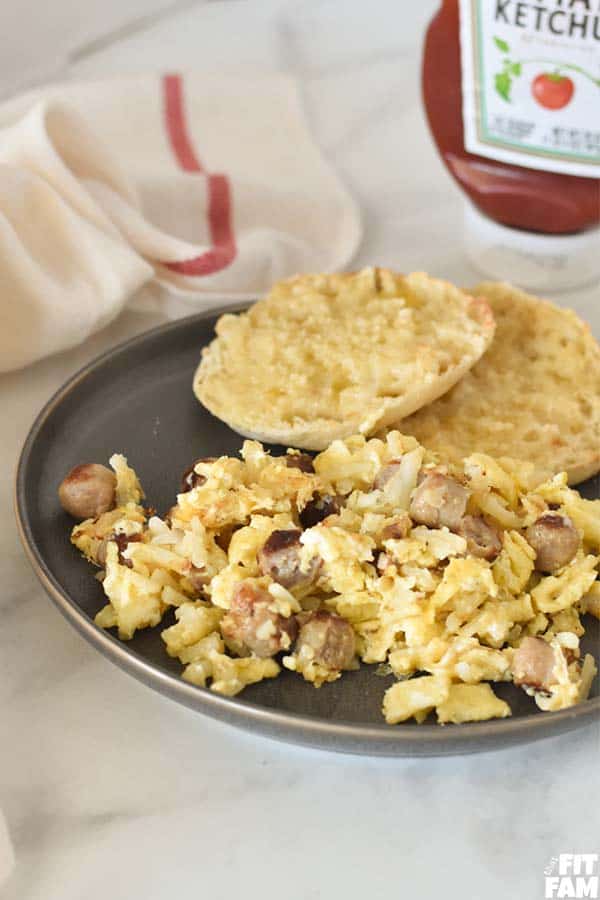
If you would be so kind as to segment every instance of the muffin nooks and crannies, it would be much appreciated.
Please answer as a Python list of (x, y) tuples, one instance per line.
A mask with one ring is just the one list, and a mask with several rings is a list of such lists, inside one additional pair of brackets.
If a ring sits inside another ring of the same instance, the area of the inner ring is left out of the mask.
[(369, 268), (355, 274), (301, 275), (276, 284), (267, 296), (243, 314), (222, 316), (216, 326), (217, 338), (203, 350), (201, 363), (194, 377), (194, 392), (203, 405), (240, 434), (269, 442), (322, 451), (333, 440), (359, 432), (367, 435), (431, 402), (451, 388), (480, 358), (492, 340), (495, 321), (485, 300), (472, 297), (448, 283), (418, 272), (404, 277), (385, 269)]
[(535, 464), (541, 479), (566, 470), (571, 484), (577, 484), (600, 471), (600, 348), (587, 325), (573, 312), (537, 298), (504, 283), (482, 283), (471, 292), (485, 298), (491, 306), (497, 327), (493, 342), (481, 360), (444, 396), (392, 426), (416, 437), (424, 445), (456, 463), (473, 452), (523, 459)]

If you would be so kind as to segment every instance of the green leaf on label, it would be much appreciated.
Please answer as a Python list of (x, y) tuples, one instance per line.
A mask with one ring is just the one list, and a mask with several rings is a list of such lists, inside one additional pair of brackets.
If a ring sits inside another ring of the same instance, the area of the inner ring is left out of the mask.
[(512, 83), (512, 78), (508, 72), (502, 72), (495, 75), (495, 87), (498, 94), (507, 102), (511, 102), (510, 94)]
[(512, 74), (516, 76), (520, 76), (522, 70), (521, 63), (516, 63), (512, 64), (511, 69)]
[(497, 37), (494, 37), (494, 42), (498, 48), (503, 52), (506, 53), (510, 52), (510, 48), (507, 42)]

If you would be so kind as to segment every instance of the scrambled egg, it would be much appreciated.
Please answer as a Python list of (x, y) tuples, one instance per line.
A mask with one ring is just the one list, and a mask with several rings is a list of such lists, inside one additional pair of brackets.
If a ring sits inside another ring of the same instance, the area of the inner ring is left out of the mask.
[[(591, 655), (582, 660), (578, 645), (584, 630), (580, 615), (600, 613), (600, 501), (588, 501), (568, 487), (565, 474), (536, 486), (531, 467), (474, 453), (461, 466), (444, 466), (412, 438), (393, 431), (382, 440), (357, 436), (334, 442), (314, 459), (314, 472), (286, 464), (286, 457), (271, 457), (258, 442), (245, 440), (240, 459), (224, 457), (195, 463), (195, 484), (162, 519), (144, 508), (139, 480), (122, 455), (110, 459), (117, 478), (117, 508), (73, 528), (72, 543), (99, 567), (107, 604), (96, 616), (98, 626), (117, 629), (120, 639), (129, 640), (138, 629), (157, 626), (168, 609), (174, 606), (176, 623), (161, 633), (168, 654), (183, 663), (183, 679), (231, 696), (247, 685), (279, 674), (281, 663), (318, 686), (342, 673), (314, 661), (310, 647), (264, 658), (251, 652), (239, 655), (221, 628), (237, 587), (243, 582), (265, 597), (269, 613), (287, 621), (323, 609), (342, 617), (353, 629), (358, 660), (385, 665), (398, 679), (385, 693), (383, 714), (390, 725), (414, 718), (421, 723), (435, 709), (439, 723), (476, 721), (511, 715), (509, 705), (494, 694), (489, 682), (512, 682), (515, 656), (524, 638), (541, 637), (554, 654), (551, 685), (523, 684), (543, 711), (569, 707), (586, 698), (597, 669)], [(468, 514), (484, 518), (502, 537), (494, 560), (473, 555), (460, 530), (416, 524), (409, 513), (421, 473), (442, 471), (468, 490)], [(570, 562), (548, 576), (535, 570), (536, 553), (526, 538), (526, 529), (547, 511), (568, 516), (579, 533), (580, 546)], [(301, 529), (300, 571), (315, 571), (315, 578), (287, 587), (265, 572), (260, 562), (260, 552), (275, 530)], [(336, 497), (336, 505), (324, 519), (302, 530), (302, 513), (315, 496)], [(393, 461), (392, 477), (376, 487), (379, 472)], [(259, 639), (269, 639), (272, 620), (265, 621), (256, 632)]]

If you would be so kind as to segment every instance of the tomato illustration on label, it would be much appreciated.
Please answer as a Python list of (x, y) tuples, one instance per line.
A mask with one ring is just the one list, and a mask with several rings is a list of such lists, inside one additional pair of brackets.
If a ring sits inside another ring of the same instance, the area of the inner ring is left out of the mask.
[(562, 75), (558, 72), (550, 73), (546, 72), (538, 75), (532, 82), (531, 87), (532, 94), (537, 103), (543, 107), (550, 110), (556, 110), (561, 109), (568, 105), (572, 98), (575, 90), (574, 82), (567, 76)]
[(522, 75), (524, 66), (535, 65), (549, 65), (555, 67), (553, 71), (545, 71), (538, 74), (531, 83), (532, 95), (538, 104), (547, 110), (557, 110), (566, 107), (573, 98), (575, 91), (575, 83), (570, 77), (564, 74), (562, 70), (568, 70), (591, 81), (600, 89), (600, 80), (581, 67), (573, 64), (541, 59), (514, 60), (510, 57), (511, 52), (509, 44), (499, 37), (493, 37), (496, 48), (503, 54), (501, 69), (494, 74), (494, 86), (497, 94), (507, 103), (512, 103), (512, 91), (514, 80)]

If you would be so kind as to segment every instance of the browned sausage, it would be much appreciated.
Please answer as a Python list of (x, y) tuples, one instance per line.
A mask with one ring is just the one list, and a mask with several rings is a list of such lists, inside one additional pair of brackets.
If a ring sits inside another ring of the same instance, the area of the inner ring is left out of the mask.
[(133, 562), (123, 555), (125, 550), (130, 543), (142, 541), (142, 534), (136, 533), (129, 535), (123, 533), (114, 533), (110, 539), (116, 543), (118, 550), (118, 559), (120, 564), (133, 569)]
[(190, 562), (189, 567), (185, 572), (185, 577), (199, 597), (204, 595), (204, 590), (211, 580), (211, 577), (208, 573), (206, 567), (197, 567)]
[(300, 552), (302, 547), (300, 540), (302, 532), (296, 528), (288, 530), (277, 530), (272, 533), (258, 554), (259, 567), (263, 575), (268, 575), (275, 581), (287, 588), (306, 586), (314, 581), (319, 567), (319, 561), (316, 557), (311, 560), (309, 568), (306, 572), (302, 571), (301, 566)]
[(405, 516), (394, 521), (384, 527), (381, 533), (381, 538), (383, 541), (391, 539), (403, 539), (407, 537), (410, 531), (411, 523), (409, 518)]
[(237, 523), (231, 523), (222, 527), (219, 533), (215, 537), (215, 542), (223, 551), (227, 552), (232, 538), (233, 534), (243, 526)]
[(106, 556), (107, 550), (108, 538), (105, 538), (100, 541), (95, 550), (93, 561), (96, 565), (103, 569), (105, 568), (106, 564)]
[(391, 480), (398, 471), (401, 465), (401, 459), (393, 459), (380, 468), (373, 482), (373, 488), (376, 490), (383, 490), (388, 482)]
[(297, 454), (288, 454), (284, 457), (285, 463), (288, 468), (296, 468), (305, 473), (310, 474), (314, 474), (315, 471), (312, 457), (308, 454), (304, 453), (299, 453)]
[(274, 602), (269, 593), (248, 582), (241, 582), (236, 588), (232, 597), (230, 609), (221, 621), (221, 630), (223, 637), (231, 643), (234, 650), (242, 655), (252, 653), (259, 657), (265, 658), (290, 649), (297, 635), (298, 627), (294, 616), (284, 617), (271, 609)]
[(432, 528), (437, 528), (445, 526), (454, 531), (458, 529), (466, 510), (469, 495), (467, 490), (454, 479), (438, 472), (433, 472), (425, 475), (413, 494), (409, 510), (411, 518), (416, 522)]
[(340, 670), (352, 667), (356, 650), (354, 632), (351, 625), (344, 619), (333, 613), (323, 610), (319, 610), (309, 613), (301, 614), (297, 617), (301, 623), (300, 629), (295, 647), (295, 653), (300, 654), (303, 650), (309, 654), (315, 662), (331, 670)]
[(549, 573), (555, 572), (573, 559), (580, 545), (580, 537), (571, 519), (567, 516), (554, 513), (545, 513), (532, 525), (526, 530), (526, 538), (536, 553), (535, 567), (539, 571)]
[(116, 476), (111, 470), (100, 464), (91, 463), (79, 465), (73, 468), (59, 486), (58, 492), (60, 501), (65, 511), (75, 518), (80, 520), (94, 518), (114, 508), (115, 504)]
[(513, 680), (515, 685), (531, 687), (540, 690), (548, 690), (553, 682), (555, 660), (553, 651), (549, 644), (541, 638), (537, 637), (527, 636), (522, 641), (514, 656), (513, 665)]
[(323, 494), (315, 493), (303, 509), (299, 514), (299, 519), (304, 529), (309, 528), (316, 525), (331, 515), (339, 513), (341, 507), (339, 499), (329, 494)]
[(392, 565), (393, 561), (389, 554), (382, 550), (377, 556), (375, 565), (376, 569), (379, 574), (384, 574), (388, 567)]
[(202, 458), (196, 459), (188, 469), (186, 469), (182, 476), (181, 487), (180, 493), (185, 493), (196, 487), (200, 486), (206, 482), (206, 477), (195, 472), (195, 466), (200, 462), (209, 463), (216, 462), (216, 458), (212, 457)]
[(467, 540), (467, 551), (470, 555), (491, 561), (497, 557), (502, 548), (502, 541), (500, 532), (494, 524), (488, 522), (481, 516), (475, 516), (465, 515), (457, 530), (460, 535)]

